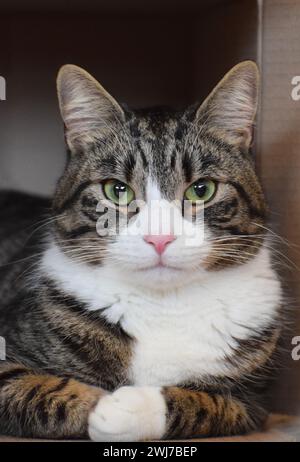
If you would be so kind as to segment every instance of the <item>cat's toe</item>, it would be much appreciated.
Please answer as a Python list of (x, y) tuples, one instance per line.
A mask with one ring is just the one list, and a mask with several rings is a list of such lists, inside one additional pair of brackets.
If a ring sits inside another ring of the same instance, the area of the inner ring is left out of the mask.
[(105, 396), (100, 399), (96, 407), (89, 417), (89, 425), (88, 430), (90, 438), (95, 441), (139, 441), (147, 439), (160, 439), (165, 432), (166, 422), (166, 404), (160, 388), (152, 387), (132, 387), (126, 386), (119, 389), (113, 393)]

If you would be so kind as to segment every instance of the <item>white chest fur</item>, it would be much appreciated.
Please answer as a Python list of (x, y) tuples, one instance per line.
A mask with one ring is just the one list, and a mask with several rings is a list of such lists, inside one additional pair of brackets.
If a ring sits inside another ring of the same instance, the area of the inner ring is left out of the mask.
[(86, 302), (91, 310), (112, 305), (103, 311), (103, 315), (112, 322), (120, 322), (125, 331), (136, 339), (134, 349), (130, 373), (132, 382), (137, 385), (173, 385), (209, 374), (222, 375), (230, 372), (224, 360), (224, 356), (230, 356), (235, 343), (234, 338), (245, 339), (253, 334), (253, 329), (261, 329), (271, 321), (279, 305), (281, 297), (280, 282), (271, 267), (267, 249), (262, 249), (255, 259), (239, 267), (209, 273), (202, 279), (172, 293), (158, 294), (148, 293), (116, 279), (113, 273), (105, 268), (93, 269), (72, 262), (59, 252), (58, 248), (50, 248), (43, 261), (42, 270), (56, 278), (66, 291)]

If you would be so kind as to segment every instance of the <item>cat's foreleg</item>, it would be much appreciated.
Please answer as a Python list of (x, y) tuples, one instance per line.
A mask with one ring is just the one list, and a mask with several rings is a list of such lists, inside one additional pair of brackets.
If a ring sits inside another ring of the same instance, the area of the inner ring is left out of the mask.
[(0, 365), (0, 433), (10, 435), (22, 437), (57, 438), (88, 438), (88, 416), (95, 405), (105, 393), (103, 390), (79, 382), (73, 379), (61, 378), (55, 376), (39, 374), (21, 365), (4, 363)]
[(225, 436), (245, 433), (255, 429), (264, 421), (266, 414), (264, 410), (251, 399), (247, 398), (239, 399), (229, 394), (208, 393), (206, 392), (189, 390), (176, 387), (165, 387), (162, 392), (166, 401), (167, 411), (167, 417), (165, 437), (170, 438), (182, 437), (186, 438), (206, 436)]

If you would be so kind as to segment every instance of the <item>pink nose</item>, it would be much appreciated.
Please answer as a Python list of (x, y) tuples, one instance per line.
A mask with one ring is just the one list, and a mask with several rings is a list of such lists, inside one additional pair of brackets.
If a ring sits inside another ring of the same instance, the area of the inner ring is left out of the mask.
[(160, 256), (164, 251), (166, 247), (166, 246), (174, 240), (175, 240), (175, 236), (173, 235), (146, 235), (145, 237), (144, 235), (144, 240), (150, 244), (154, 245), (156, 251)]

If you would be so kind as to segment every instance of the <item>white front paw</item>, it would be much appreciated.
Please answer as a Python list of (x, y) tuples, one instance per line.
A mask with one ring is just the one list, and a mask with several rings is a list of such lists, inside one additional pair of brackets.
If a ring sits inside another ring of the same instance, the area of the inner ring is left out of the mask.
[(123, 441), (121, 442), (138, 441), (149, 439), (159, 439), (163, 436), (166, 426), (166, 406), (164, 398), (159, 387), (136, 387), (124, 386), (112, 393), (101, 398), (96, 407), (89, 417), (89, 423), (88, 430), (90, 438), (95, 441), (112, 442)]

